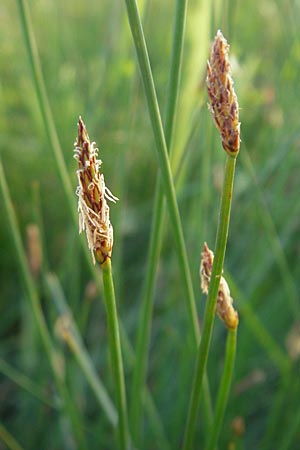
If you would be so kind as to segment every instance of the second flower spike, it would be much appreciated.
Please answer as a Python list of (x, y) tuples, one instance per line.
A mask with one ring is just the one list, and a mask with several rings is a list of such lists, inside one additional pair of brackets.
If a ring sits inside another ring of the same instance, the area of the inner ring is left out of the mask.
[[(218, 292), (216, 309), (218, 315), (228, 328), (236, 329), (238, 325), (238, 314), (233, 307), (233, 302), (227, 282), (223, 276), (221, 276), (220, 281)], [(206, 242), (204, 244), (203, 251), (201, 254), (200, 277), (201, 281), (201, 288), (203, 293), (207, 294), (209, 289), (211, 274), (213, 264), (214, 254), (209, 248)]]

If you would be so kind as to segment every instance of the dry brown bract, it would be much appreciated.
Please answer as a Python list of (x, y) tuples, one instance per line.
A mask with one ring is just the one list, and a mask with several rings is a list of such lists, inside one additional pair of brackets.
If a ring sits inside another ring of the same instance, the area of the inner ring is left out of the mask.
[(231, 77), (231, 70), (228, 56), (229, 52), (229, 45), (219, 29), (214, 40), (209, 61), (207, 65), (207, 89), (210, 102), (209, 106), (222, 139), (222, 145), (226, 152), (232, 156), (238, 155), (240, 144), (240, 134), (239, 111), (238, 101), (233, 86), (233, 81)]
[(80, 234), (85, 229), (90, 251), (91, 251), (94, 264), (96, 259), (102, 264), (107, 258), (111, 256), (113, 244), (113, 228), (110, 222), (109, 213), (109, 207), (106, 200), (116, 202), (117, 198), (108, 189), (105, 185), (104, 176), (100, 172), (102, 161), (97, 159), (98, 151), (94, 142), (91, 143), (83, 120), (79, 116), (78, 127), (78, 135), (75, 144), (74, 156), (78, 162), (78, 166), (77, 175), (79, 184), (76, 193), (78, 195), (79, 229)]

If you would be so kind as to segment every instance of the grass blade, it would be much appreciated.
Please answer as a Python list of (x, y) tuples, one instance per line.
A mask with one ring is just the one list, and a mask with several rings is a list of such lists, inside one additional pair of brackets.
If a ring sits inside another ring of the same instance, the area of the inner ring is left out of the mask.
[(186, 292), (189, 316), (192, 327), (191, 327), (195, 342), (199, 341), (200, 334), (194, 295), (187, 255), (175, 190), (167, 149), (155, 88), (142, 26), (136, 1), (134, 0), (126, 0), (127, 12), (135, 47), (145, 92), (149, 114), (156, 146), (157, 154), (163, 187), (167, 202), (167, 206), (172, 224), (175, 243), (177, 249), (180, 266)]

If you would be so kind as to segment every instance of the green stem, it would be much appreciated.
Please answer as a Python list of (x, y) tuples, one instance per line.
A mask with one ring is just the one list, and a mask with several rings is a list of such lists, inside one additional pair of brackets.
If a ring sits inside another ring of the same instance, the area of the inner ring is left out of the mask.
[(226, 247), (229, 225), (231, 204), (236, 158), (227, 155), (221, 200), (220, 211), (215, 249), (215, 253), (210, 282), (204, 317), (203, 329), (199, 349), (197, 356), (188, 415), (185, 432), (183, 449), (188, 450), (192, 448), (198, 410), (203, 379), (206, 368), (211, 338), (215, 314), (217, 296), (218, 292), (219, 284), (222, 273)]
[(192, 282), (188, 263), (187, 254), (180, 217), (172, 174), (168, 156), (167, 148), (154, 83), (148, 53), (136, 0), (125, 0), (127, 8), (128, 17), (134, 42), (143, 83), (153, 132), (155, 141), (162, 183), (167, 202), (167, 205), (169, 213), (182, 274), (183, 274), (189, 313), (191, 324), (191, 330), (197, 342), (199, 341), (200, 334)]
[(215, 450), (222, 425), (223, 421), (229, 393), (231, 385), (232, 376), (234, 368), (236, 349), (237, 328), (235, 329), (228, 329), (226, 347), (226, 351), (224, 367), (223, 373), (221, 381), (217, 398), (214, 421), (211, 430), (208, 443), (206, 450)]
[[(140, 435), (142, 416), (142, 395), (146, 377), (151, 325), (152, 320), (153, 298), (157, 266), (161, 245), (163, 226), (163, 218), (165, 209), (163, 191), (159, 177), (158, 177), (155, 191), (154, 212), (151, 229), (151, 233), (148, 257), (148, 262), (144, 290), (143, 300), (141, 308), (139, 324), (137, 334), (137, 350), (136, 363), (134, 367), (131, 395), (131, 409), (130, 413), (132, 436), (134, 442), (139, 446), (140, 444)], [(182, 57), (187, 5), (187, 0), (177, 0), (176, 5), (173, 39), (172, 53), (166, 105), (165, 128), (165, 136), (167, 149), (170, 150), (171, 143), (175, 119), (176, 108), (178, 96), (181, 70)]]
[(103, 284), (108, 325), (109, 341), (113, 374), (116, 393), (116, 400), (118, 412), (118, 423), (120, 447), (123, 450), (129, 450), (129, 439), (128, 422), (126, 400), (125, 384), (121, 350), (119, 330), (117, 311), (112, 274), (111, 260), (108, 257), (102, 265)]

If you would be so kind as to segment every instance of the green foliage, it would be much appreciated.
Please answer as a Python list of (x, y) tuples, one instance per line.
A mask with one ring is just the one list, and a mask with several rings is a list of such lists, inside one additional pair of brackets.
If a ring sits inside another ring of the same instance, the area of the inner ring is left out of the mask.
[[(191, 0), (189, 4), (180, 95), (174, 134), (174, 176), (199, 316), (202, 323), (205, 300), (200, 291), (198, 272), (203, 241), (214, 244), (225, 154), (206, 107), (205, 79), (205, 60), (209, 54), (210, 40), (220, 27), (231, 45), (233, 73), (240, 106), (242, 141), (235, 181), (230, 230), (225, 265), (240, 316), (233, 387), (220, 436), (220, 450), (234, 442), (237, 449), (299, 448), (300, 444), (299, 425), (299, 356), (292, 356), (299, 340), (299, 216), (300, 127), (298, 114), (300, 46), (297, 18), (300, 12), (298, 2), (237, 0), (213, 1), (211, 11), (206, 10), (204, 1)], [(134, 358), (132, 347), (135, 342), (145, 275), (157, 170), (154, 141), (124, 5), (119, 1), (68, 1), (29, 0), (29, 6), (47, 92), (68, 173), (72, 181), (75, 208), (76, 164), (72, 157), (78, 115), (82, 114), (91, 136), (98, 144), (107, 183), (120, 200), (110, 211), (115, 233), (113, 267), (119, 315), (130, 342), (121, 334), (128, 395), (130, 391)], [(65, 380), (79, 415), (80, 428), (89, 449), (114, 448), (115, 442), (111, 426), (74, 354), (57, 336), (57, 320), (62, 314), (51, 297), (46, 282), (49, 270), (56, 274), (90, 357), (110, 397), (114, 398), (103, 297), (89, 288), (92, 276), (73, 222), (41, 115), (16, 2), (5, 0), (1, 3), (0, 102), (1, 156), (23, 242), (27, 246), (26, 228), (29, 223), (37, 223), (43, 236), (44, 264), (35, 283), (53, 347), (60, 355), (65, 371)], [(12, 232), (0, 193), (1, 296), (0, 317), (1, 341), (1, 422), (0, 440), (10, 435), (25, 449), (74, 449), (76, 436), (61, 410), (53, 376), (33, 316), (13, 245)], [(143, 449), (162, 448), (179, 448), (182, 441), (194, 365), (194, 349), (182, 282), (169, 217), (165, 222), (155, 290), (147, 382), (144, 405)], [(139, 1), (161, 113), (165, 111), (167, 81), (169, 77), (174, 1)], [(223, 369), (226, 336), (223, 325), (216, 319), (207, 372), (214, 405)], [(230, 426), (238, 415), (245, 421), (245, 432), (240, 434)], [(204, 435), (202, 408), (196, 437), (201, 443)]]

